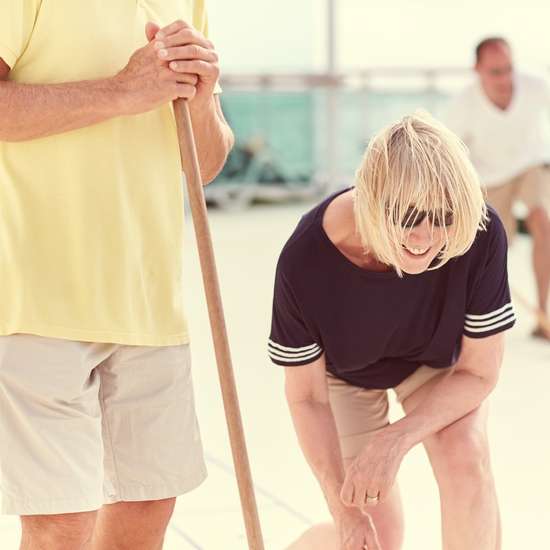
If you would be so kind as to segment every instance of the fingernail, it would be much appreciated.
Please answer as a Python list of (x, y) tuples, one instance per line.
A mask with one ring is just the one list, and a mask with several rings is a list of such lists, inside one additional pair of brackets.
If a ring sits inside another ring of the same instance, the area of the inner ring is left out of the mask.
[(156, 38), (159, 39), (163, 39), (165, 36), (163, 32), (161, 31), (160, 31), (156, 34)]
[(176, 62), (172, 62), (170, 65), (170, 68), (173, 69), (177, 69), (178, 66)]
[(166, 45), (162, 42), (156, 42), (155, 45), (156, 48), (159, 49), (166, 47), (164, 46)]
[(162, 57), (166, 57), (168, 54), (167, 50), (163, 49), (159, 51), (159, 55)]

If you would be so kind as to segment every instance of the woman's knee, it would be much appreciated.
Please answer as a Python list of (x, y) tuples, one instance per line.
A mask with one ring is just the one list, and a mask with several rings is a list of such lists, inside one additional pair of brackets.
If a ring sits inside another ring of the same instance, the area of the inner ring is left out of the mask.
[[(490, 459), (490, 452), (487, 434), (483, 431), (470, 425), (462, 427), (451, 426), (436, 435), (431, 443), (431, 457), (438, 483), (460, 488), (476, 486), (492, 478)], [(467, 484), (469, 480), (473, 484)]]

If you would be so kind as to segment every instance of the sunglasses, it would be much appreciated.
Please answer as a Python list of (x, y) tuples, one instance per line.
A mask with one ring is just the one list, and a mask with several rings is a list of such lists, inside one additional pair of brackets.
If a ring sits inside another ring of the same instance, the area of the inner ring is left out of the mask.
[(453, 224), (454, 217), (452, 212), (439, 213), (423, 211), (420, 211), (413, 207), (410, 207), (401, 221), (401, 226), (404, 228), (412, 228), (421, 224), (426, 217), (433, 226), (438, 227), (444, 226), (447, 227)]

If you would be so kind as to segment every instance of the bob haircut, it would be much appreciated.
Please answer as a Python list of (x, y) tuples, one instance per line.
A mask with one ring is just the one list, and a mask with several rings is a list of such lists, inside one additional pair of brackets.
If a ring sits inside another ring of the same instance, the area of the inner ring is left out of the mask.
[[(370, 141), (359, 168), (356, 173), (354, 196), (354, 213), (357, 230), (366, 253), (372, 254), (380, 261), (395, 268), (399, 276), (403, 275), (400, 265), (404, 244), (411, 229), (405, 225), (412, 223), (419, 212), (427, 212), (432, 231), (441, 229), (444, 235), (444, 245), (434, 263), (429, 269), (437, 269), (453, 258), (465, 254), (472, 245), (478, 231), (486, 229), (487, 209), (478, 176), (470, 160), (465, 146), (457, 136), (425, 112), (417, 112), (384, 129)], [(452, 217), (452, 223), (447, 227), (443, 221)]]

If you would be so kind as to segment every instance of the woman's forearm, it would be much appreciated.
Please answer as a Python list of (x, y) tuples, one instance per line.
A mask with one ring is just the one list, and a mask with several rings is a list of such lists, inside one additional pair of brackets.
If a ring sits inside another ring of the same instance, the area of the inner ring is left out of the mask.
[(387, 434), (391, 432), (403, 441), (407, 448), (411, 448), (473, 411), (486, 399), (496, 385), (496, 377), (486, 378), (479, 376), (465, 370), (456, 370), (451, 374), (443, 378), (416, 408), (405, 417), (383, 429)]
[(292, 417), (301, 448), (324, 493), (329, 509), (335, 518), (345, 508), (340, 498), (340, 493), (345, 476), (344, 469), (336, 427), (330, 405), (312, 400), (289, 403)]

